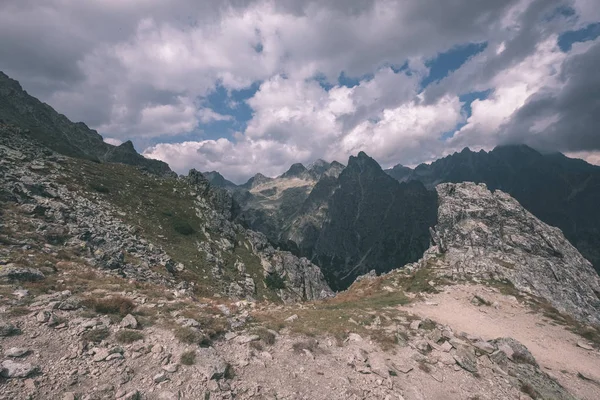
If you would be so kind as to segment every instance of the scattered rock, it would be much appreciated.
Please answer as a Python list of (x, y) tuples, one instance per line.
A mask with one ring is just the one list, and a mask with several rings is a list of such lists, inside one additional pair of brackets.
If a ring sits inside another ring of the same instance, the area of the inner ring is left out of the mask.
[(594, 350), (594, 348), (590, 345), (584, 342), (580, 341), (578, 341), (577, 344), (577, 346), (586, 350)]
[(413, 330), (418, 330), (422, 322), (421, 320), (415, 320), (410, 323), (410, 329)]
[(489, 354), (493, 353), (496, 349), (494, 345), (488, 342), (484, 341), (477, 341), (472, 345), (476, 348), (488, 354)]
[(159, 383), (169, 380), (168, 376), (163, 372), (157, 374), (153, 377), (153, 381), (158, 384)]
[(464, 369), (472, 373), (477, 372), (477, 368), (476, 359), (472, 352), (471, 352), (464, 347), (457, 348), (456, 354), (454, 354), (454, 358), (457, 364)]
[(18, 328), (17, 328), (12, 324), (8, 322), (0, 321), (0, 337), (4, 337), (14, 335), (19, 333), (20, 332)]
[(289, 317), (284, 320), (286, 322), (292, 322), (298, 319), (298, 315), (296, 314), (293, 315)]
[(120, 324), (120, 326), (124, 328), (137, 329), (138, 327), (138, 322), (134, 316), (130, 314), (127, 314), (122, 320)]
[(45, 278), (44, 274), (40, 271), (34, 268), (25, 268), (8, 265), (0, 268), (0, 280), (17, 281), (25, 281), (30, 282), (42, 280)]
[(21, 363), (9, 360), (4, 360), (1, 365), (2, 369), (2, 376), (9, 378), (24, 378), (38, 371), (40, 369), (36, 366), (34, 366), (30, 363)]
[(10, 348), (4, 352), (5, 356), (14, 358), (21, 357), (27, 355), (30, 351), (29, 349), (25, 348), (15, 347), (11, 347), (13, 348)]
[(168, 364), (164, 366), (163, 365), (162, 369), (167, 372), (171, 373), (175, 373), (178, 369), (178, 365), (176, 364)]

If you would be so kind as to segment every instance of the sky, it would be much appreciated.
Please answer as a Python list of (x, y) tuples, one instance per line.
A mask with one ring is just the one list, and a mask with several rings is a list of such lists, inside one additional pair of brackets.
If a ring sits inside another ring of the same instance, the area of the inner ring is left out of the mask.
[(216, 170), (238, 184), (258, 172), (273, 177), (297, 162), (308, 164), (319, 158), (345, 163), (349, 156), (364, 150), (384, 167), (400, 164), (414, 166), (469, 147), (474, 150), (489, 149), (501, 144), (524, 143), (543, 151), (559, 151), (600, 165), (600, 9), (596, 0), (319, 0), (202, 0), (3, 0), (0, 4), (0, 70), (20, 82), (27, 91), (75, 121), (84, 121), (113, 145), (131, 139), (138, 151), (148, 157), (164, 160), (179, 174), (193, 168), (203, 171)]

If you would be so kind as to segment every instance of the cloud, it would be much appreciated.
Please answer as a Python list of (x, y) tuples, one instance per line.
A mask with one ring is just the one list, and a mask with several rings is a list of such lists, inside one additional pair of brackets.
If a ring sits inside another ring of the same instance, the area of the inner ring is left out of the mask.
[[(259, 171), (273, 176), (282, 172), (293, 162), (310, 162), (317, 158), (344, 160), (349, 155), (363, 149), (386, 166), (399, 162), (416, 165), (465, 146), (488, 148), (500, 143), (522, 140), (533, 145), (586, 154), (598, 147), (593, 129), (598, 113), (593, 97), (598, 73), (593, 69), (598, 51), (593, 42), (576, 45), (566, 54), (555, 45), (559, 34), (600, 20), (600, 12), (594, 0), (457, 0), (449, 3), (436, 0), (334, 0), (326, 2), (311, 0), (172, 0), (85, 0), (4, 0), (0, 5), (0, 69), (20, 81), (27, 90), (74, 120), (82, 120), (112, 140), (132, 139), (148, 156), (163, 159), (181, 173), (191, 167), (219, 170), (238, 182)], [(430, 74), (427, 66), (439, 54), (470, 43), (484, 43), (488, 46), (446, 77), (423, 88), (422, 80)], [(246, 103), (244, 117), (210, 102), (210, 94), (219, 88), (228, 94), (223, 104)], [(474, 101), (469, 108), (459, 100), (462, 94), (489, 90), (489, 97)], [(233, 92), (249, 88), (250, 98), (236, 99)], [(352, 85), (343, 86), (337, 81), (342, 73)], [(162, 141), (171, 142), (185, 136), (184, 143), (156, 143)], [(459, 127), (459, 131), (449, 140), (443, 139)], [(224, 120), (231, 124), (212, 124)]]
[(121, 145), (123, 143), (121, 140), (113, 138), (108, 138), (106, 137), (102, 139), (104, 142), (112, 145), (117, 146)]
[[(462, 121), (461, 104), (457, 97), (445, 97), (435, 104), (424, 104), (418, 95), (419, 74), (394, 73), (390, 68), (384, 68), (376, 73), (372, 78), (352, 88), (337, 86), (326, 90), (315, 80), (297, 80), (277, 76), (263, 83), (253, 98), (247, 101), (255, 112), (244, 133), (239, 135), (235, 142), (225, 139), (190, 142), (179, 144), (160, 144), (147, 149), (144, 155), (166, 161), (179, 172), (192, 165), (201, 170), (218, 170), (235, 181), (242, 182), (258, 171), (271, 176), (279, 175), (296, 162), (309, 163), (318, 158), (345, 160), (362, 149), (384, 163), (391, 163), (401, 156), (416, 159), (415, 154), (421, 156), (431, 146), (438, 148), (444, 146), (439, 137)], [(361, 122), (357, 123), (356, 115), (360, 115)]]
[(508, 141), (520, 141), (542, 149), (569, 152), (588, 152), (600, 150), (600, 102), (598, 96), (600, 92), (600, 72), (598, 68), (600, 61), (600, 38), (593, 42), (578, 45), (571, 54), (567, 55), (556, 73), (556, 77), (529, 98), (504, 128), (502, 133)]

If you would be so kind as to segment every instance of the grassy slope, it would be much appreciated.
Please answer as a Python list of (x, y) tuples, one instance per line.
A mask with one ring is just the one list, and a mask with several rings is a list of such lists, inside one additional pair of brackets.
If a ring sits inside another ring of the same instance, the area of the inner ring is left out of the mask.
[[(197, 294), (205, 296), (216, 292), (216, 288), (222, 289), (232, 281), (240, 279), (240, 275), (233, 265), (238, 258), (246, 264), (247, 271), (254, 279), (257, 289), (257, 298), (276, 300), (275, 294), (264, 288), (262, 270), (259, 259), (244, 245), (243, 238), (239, 237), (232, 254), (224, 254), (223, 260), (224, 272), (224, 279), (215, 280), (211, 273), (211, 266), (207, 264), (204, 253), (197, 250), (197, 243), (207, 239), (203, 232), (207, 222), (197, 215), (194, 205), (195, 198), (192, 191), (185, 182), (172, 178), (160, 178), (144, 173), (137, 168), (122, 164), (95, 163), (90, 161), (68, 158), (62, 182), (92, 198), (100, 198), (113, 204), (124, 221), (134, 227), (138, 235), (161, 247), (177, 262), (183, 263), (187, 269), (181, 274), (187, 280), (197, 282)], [(213, 240), (219, 239), (219, 232), (207, 231)], [(188, 229), (187, 234), (181, 233), (182, 226)]]

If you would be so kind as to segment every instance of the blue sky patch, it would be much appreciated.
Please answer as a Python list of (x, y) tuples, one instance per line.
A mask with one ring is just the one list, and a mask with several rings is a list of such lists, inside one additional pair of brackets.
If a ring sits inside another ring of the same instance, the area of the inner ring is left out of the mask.
[(472, 110), (471, 106), (473, 101), (477, 100), (483, 100), (487, 99), (492, 92), (492, 89), (487, 90), (467, 93), (459, 96), (459, 100), (463, 103), (461, 111), (465, 116), (465, 121), (458, 124), (456, 126), (454, 129), (444, 133), (440, 136), (440, 140), (444, 141), (449, 139), (453, 137), (456, 132), (466, 125), (466, 121), (472, 114)]
[(240, 90), (235, 90), (228, 92), (222, 85), (218, 85), (209, 95), (202, 99), (202, 104), (217, 113), (224, 115), (232, 116), (232, 120), (214, 121), (207, 123), (200, 123), (198, 128), (203, 132), (203, 139), (216, 139), (224, 137), (232, 140), (232, 134), (237, 131), (243, 131), (246, 127), (247, 122), (252, 118), (253, 111), (246, 101), (254, 96), (260, 87), (261, 82), (254, 82), (250, 87)]
[(422, 80), (421, 87), (424, 88), (430, 84), (446, 77), (450, 73), (461, 67), (468, 59), (481, 52), (487, 47), (487, 42), (481, 43), (470, 43), (463, 45), (456, 46), (446, 52), (440, 53), (434, 58), (429, 60), (424, 64), (431, 70), (428, 76)]
[(588, 25), (584, 28), (577, 30), (568, 31), (561, 34), (558, 39), (558, 44), (560, 48), (563, 52), (567, 52), (571, 50), (573, 43), (578, 42), (583, 42), (593, 40), (600, 36), (600, 22), (592, 23)]

